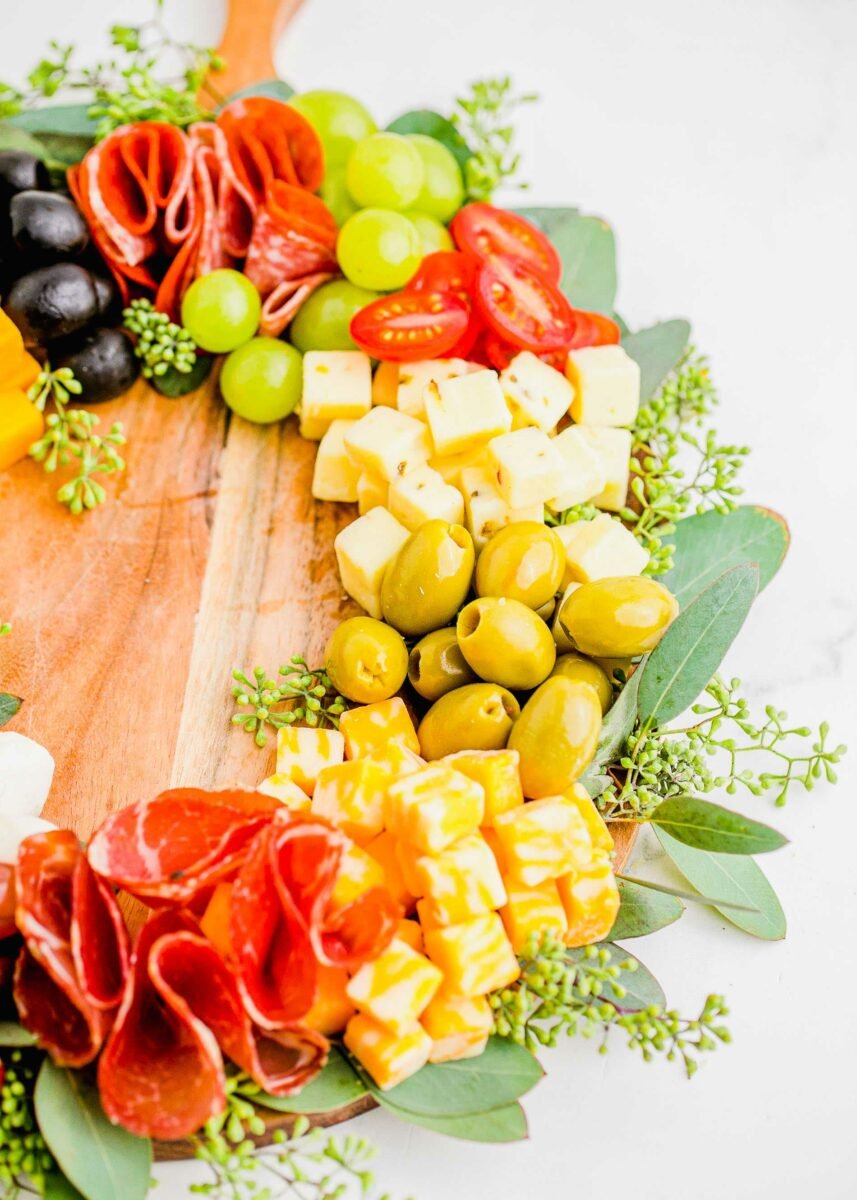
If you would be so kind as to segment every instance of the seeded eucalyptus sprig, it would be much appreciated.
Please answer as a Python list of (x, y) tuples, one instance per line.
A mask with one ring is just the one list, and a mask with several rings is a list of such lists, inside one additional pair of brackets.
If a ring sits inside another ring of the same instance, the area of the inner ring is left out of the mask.
[(190, 374), (197, 361), (197, 346), (191, 335), (185, 328), (170, 320), (168, 314), (157, 311), (148, 299), (133, 299), (128, 308), (123, 310), (123, 323), (126, 329), (138, 336), (133, 352), (143, 363), (142, 374), (147, 379), (164, 377), (171, 368), (181, 374)]
[[(514, 146), (515, 130), (513, 122), (515, 110), (538, 99), (537, 94), (515, 94), (510, 76), (481, 80), (472, 83), (470, 95), (457, 98), (451, 120), (474, 154), (465, 165), (465, 183), (468, 199), (489, 202), (495, 190), (502, 184), (509, 184), (517, 174), (520, 166), (521, 156)], [(518, 187), (527, 188), (527, 184), (519, 182)]]
[(263, 748), (267, 742), (267, 727), (277, 729), (302, 722), (313, 727), (338, 727), (339, 718), (346, 708), (346, 701), (337, 692), (323, 669), (310, 669), (302, 656), (294, 654), (288, 665), (279, 667), (278, 680), (271, 678), (264, 668), (256, 667), (249, 676), (240, 670), (233, 671), (234, 685), (231, 692), (239, 707), (249, 707), (250, 712), (237, 712), (232, 718), (232, 723), (240, 726), (253, 735), (257, 745)]
[(20, 1194), (43, 1194), (47, 1177), (54, 1169), (54, 1160), (38, 1129), (33, 1102), (35, 1079), (42, 1057), (36, 1052), (5, 1048), (0, 1057), (0, 1190), (4, 1196), (13, 1197)]

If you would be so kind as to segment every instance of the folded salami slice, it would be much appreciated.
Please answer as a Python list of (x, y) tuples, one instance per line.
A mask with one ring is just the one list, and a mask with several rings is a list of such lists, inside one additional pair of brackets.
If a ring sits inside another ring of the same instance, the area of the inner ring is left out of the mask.
[(217, 117), (217, 123), (227, 136), (231, 160), (239, 179), (256, 198), (257, 205), (264, 201), (270, 184), (278, 179), (314, 192), (321, 186), (324, 173), (323, 149), (318, 135), (306, 119), (289, 105), (270, 97), (245, 97), (228, 104)]
[(307, 298), (322, 284), (336, 278), (336, 274), (332, 272), (321, 272), (295, 281), (289, 280), (281, 282), (268, 296), (263, 303), (259, 331), (262, 336), (276, 337), (283, 332)]
[(323, 201), (300, 188), (274, 180), (269, 186), (265, 200), (257, 211), (244, 271), (265, 298), (283, 280), (298, 280), (318, 272), (334, 272), (338, 270), (336, 254), (337, 225)]

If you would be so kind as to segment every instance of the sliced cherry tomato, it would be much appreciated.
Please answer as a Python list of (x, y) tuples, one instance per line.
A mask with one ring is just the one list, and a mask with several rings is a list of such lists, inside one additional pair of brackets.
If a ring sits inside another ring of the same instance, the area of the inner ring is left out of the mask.
[(449, 293), (404, 291), (380, 297), (356, 313), (350, 324), (350, 333), (356, 344), (368, 354), (383, 361), (412, 361), (446, 356), (464, 335), (468, 325), (469, 311), (464, 301)]
[(521, 348), (529, 349), (537, 353), (560, 348), (570, 343), (574, 329), (574, 317), (568, 301), (557, 287), (532, 270), (528, 264), (519, 259), (498, 257), (482, 264), (477, 274), (476, 303), (487, 325), (502, 338)]
[(478, 261), (470, 255), (455, 251), (438, 251), (426, 256), (405, 290), (442, 292), (452, 294), (465, 303), (470, 314), (467, 327), (459, 342), (449, 352), (450, 357), (467, 358), (476, 341), (483, 326), (482, 321), (473, 304), (473, 291)]
[(515, 213), (482, 203), (471, 203), (459, 210), (449, 227), (458, 248), (483, 260), (492, 260), (502, 256), (509, 256), (522, 260), (534, 271), (553, 283), (558, 283), (563, 266), (556, 250), (545, 234), (529, 221)]
[(496, 336), (492, 334), (483, 326), (478, 333), (474, 344), (466, 356), (469, 362), (479, 365), (486, 368), (494, 368), (494, 364), (489, 356), (488, 349), (488, 339)]
[[(521, 352), (520, 347), (513, 345), (489, 331), (485, 334), (484, 342), (485, 352), (491, 366), (502, 372), (509, 365), (513, 358)], [(536, 356), (560, 372), (564, 372), (568, 351), (567, 346), (559, 349), (540, 353)]]
[(616, 322), (602, 314), (580, 310), (573, 310), (574, 330), (568, 349), (578, 349), (619, 343), (621, 338), (621, 332)]

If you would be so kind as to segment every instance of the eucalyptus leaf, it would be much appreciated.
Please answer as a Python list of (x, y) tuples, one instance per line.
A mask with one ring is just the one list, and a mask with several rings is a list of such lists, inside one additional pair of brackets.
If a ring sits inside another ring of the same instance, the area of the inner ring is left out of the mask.
[(755, 860), (749, 857), (715, 853), (690, 847), (674, 838), (665, 830), (656, 827), (655, 832), (666, 853), (692, 886), (705, 896), (715, 896), (753, 910), (749, 912), (711, 902), (712, 906), (728, 921), (749, 934), (767, 940), (780, 940), (786, 936), (786, 918), (776, 893)]
[(642, 936), (655, 932), (677, 921), (683, 915), (684, 907), (678, 898), (661, 893), (620, 877), (617, 881), (620, 898), (620, 907), (609, 935), (611, 941)]
[(526, 1116), (520, 1104), (516, 1102), (483, 1112), (453, 1116), (427, 1116), (413, 1113), (399, 1108), (390, 1102), (388, 1098), (390, 1093), (378, 1092), (376, 1097), (382, 1107), (401, 1120), (442, 1135), (473, 1142), (486, 1143), (510, 1143), (523, 1140), (529, 1137)]
[(772, 827), (752, 820), (739, 813), (703, 799), (691, 796), (673, 796), (662, 801), (650, 818), (651, 823), (685, 844), (696, 848), (729, 854), (748, 855), (773, 851), (787, 844), (787, 839)]
[(47, 151), (41, 142), (25, 130), (13, 126), (5, 122), (0, 125), (0, 151), (11, 150), (19, 150), (30, 154), (43, 161), (47, 156)]
[(186, 373), (180, 372), (173, 367), (169, 368), (165, 374), (158, 376), (153, 376), (148, 382), (159, 392), (169, 398), (179, 398), (197, 389), (209, 375), (215, 360), (213, 356), (205, 355), (200, 355), (191, 370)]
[(286, 102), (296, 91), (285, 81), (278, 79), (269, 79), (255, 82), (231, 94), (226, 101), (227, 104), (239, 99), (257, 96), (264, 96)]
[(149, 1190), (153, 1146), (149, 1140), (136, 1137), (121, 1127), (112, 1124), (103, 1112), (96, 1087), (81, 1073), (59, 1068), (47, 1056), (43, 1061), (36, 1083), (34, 1099), (36, 1116), (40, 1131), (62, 1172), (87, 1200), (144, 1200)]
[(598, 768), (614, 762), (619, 758), (629, 735), (635, 726), (638, 715), (638, 696), (643, 672), (641, 664), (625, 685), (604, 718), (602, 723), (594, 758), (582, 781), (589, 791), (586, 779), (597, 777)]
[(690, 337), (691, 327), (685, 319), (672, 319), (623, 336), (622, 345), (626, 351), (640, 366), (641, 376), (641, 402), (646, 403), (658, 390), (666, 377), (676, 368), (684, 353)]
[[(599, 948), (603, 946), (610, 952), (612, 965), (617, 965), (624, 961), (631, 960), (637, 964), (635, 970), (623, 972), (620, 981), (626, 993), (621, 999), (609, 985), (604, 985), (600, 996), (623, 1011), (630, 1012), (639, 1011), (651, 1005), (666, 1005), (666, 997), (661, 985), (651, 972), (639, 959), (624, 948), (611, 942), (599, 943)], [(584, 957), (586, 947), (568, 949), (567, 954), (571, 959), (578, 961)]]
[(332, 1046), (327, 1064), (321, 1072), (296, 1095), (284, 1097), (275, 1097), (263, 1092), (254, 1096), (255, 1102), (265, 1108), (284, 1113), (317, 1113), (328, 1112), (352, 1103), (367, 1094), (367, 1089), (342, 1052), (336, 1046)]
[(467, 143), (453, 123), (439, 113), (424, 109), (406, 112), (397, 118), (387, 126), (387, 130), (403, 135), (412, 134), (420, 134), (431, 137), (441, 143), (453, 154), (462, 170), (473, 155)]
[(66, 1177), (57, 1172), (53, 1172), (45, 1177), (43, 1196), (45, 1200), (81, 1200), (82, 1194)]
[(23, 703), (22, 699), (13, 695), (6, 693), (0, 693), (0, 727), (8, 723), (17, 713), (20, 709)]
[(34, 135), (43, 148), (42, 157), (67, 165), (73, 165), (81, 160), (94, 143), (98, 124), (89, 115), (89, 104), (51, 105), (29, 110), (9, 118), (9, 124)]
[(735, 909), (739, 911), (756, 912), (754, 908), (748, 905), (732, 903), (722, 898), (711, 898), (695, 892), (674, 888), (664, 884), (623, 875), (617, 877), (617, 881), (621, 880), (649, 890), (690, 902), (713, 907), (726, 907)]
[(759, 591), (767, 586), (779, 569), (787, 553), (790, 537), (786, 520), (771, 510), (756, 506), (741, 506), (728, 513), (719, 513), (713, 510), (685, 518), (678, 522), (670, 539), (674, 547), (674, 567), (659, 580), (673, 592), (683, 609), (724, 571), (742, 563), (756, 563), (759, 569)]
[(17, 1023), (8, 1021), (0, 1021), (0, 1047), (30, 1047), (36, 1045), (36, 1039), (30, 1032)]
[(556, 208), (534, 207), (514, 210), (534, 223), (549, 237), (558, 253), (563, 265), (560, 287), (575, 308), (612, 315), (617, 286), (615, 239), (611, 227), (601, 218), (583, 215), (573, 208)]
[(639, 714), (641, 722), (662, 725), (675, 718), (693, 703), (711, 680), (743, 625), (758, 590), (759, 572), (755, 564), (743, 564), (726, 571), (691, 603), (675, 620), (639, 672)]
[(604, 793), (611, 785), (613, 781), (610, 775), (604, 774), (584, 774), (578, 781), (585, 790), (591, 799), (596, 799)]

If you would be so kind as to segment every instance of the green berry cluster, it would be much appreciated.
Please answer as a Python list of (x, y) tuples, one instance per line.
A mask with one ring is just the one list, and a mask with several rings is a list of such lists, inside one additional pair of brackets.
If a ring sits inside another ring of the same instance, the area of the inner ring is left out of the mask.
[(41, 1195), (44, 1190), (46, 1178), (54, 1168), (54, 1161), (37, 1127), (33, 1104), (33, 1091), (39, 1060), (32, 1055), (20, 1050), (4, 1050), (0, 1063), (0, 1185), (3, 1195), (15, 1196), (21, 1188), (23, 1177)]
[(250, 712), (235, 712), (231, 722), (253, 734), (257, 745), (263, 748), (267, 741), (267, 726), (277, 729), (302, 722), (311, 727), (338, 727), (340, 717), (346, 708), (346, 701), (334, 688), (327, 673), (321, 669), (310, 669), (302, 655), (294, 654), (288, 665), (279, 667), (279, 679), (274, 681), (261, 666), (252, 670), (252, 678), (239, 669), (234, 670), (232, 694), (239, 707), (250, 708)]
[(136, 335), (135, 354), (143, 362), (142, 373), (146, 379), (163, 377), (171, 369), (181, 374), (190, 374), (197, 361), (197, 345), (187, 330), (169, 319), (167, 314), (157, 311), (148, 299), (134, 299), (123, 312), (123, 324), (128, 330)]

